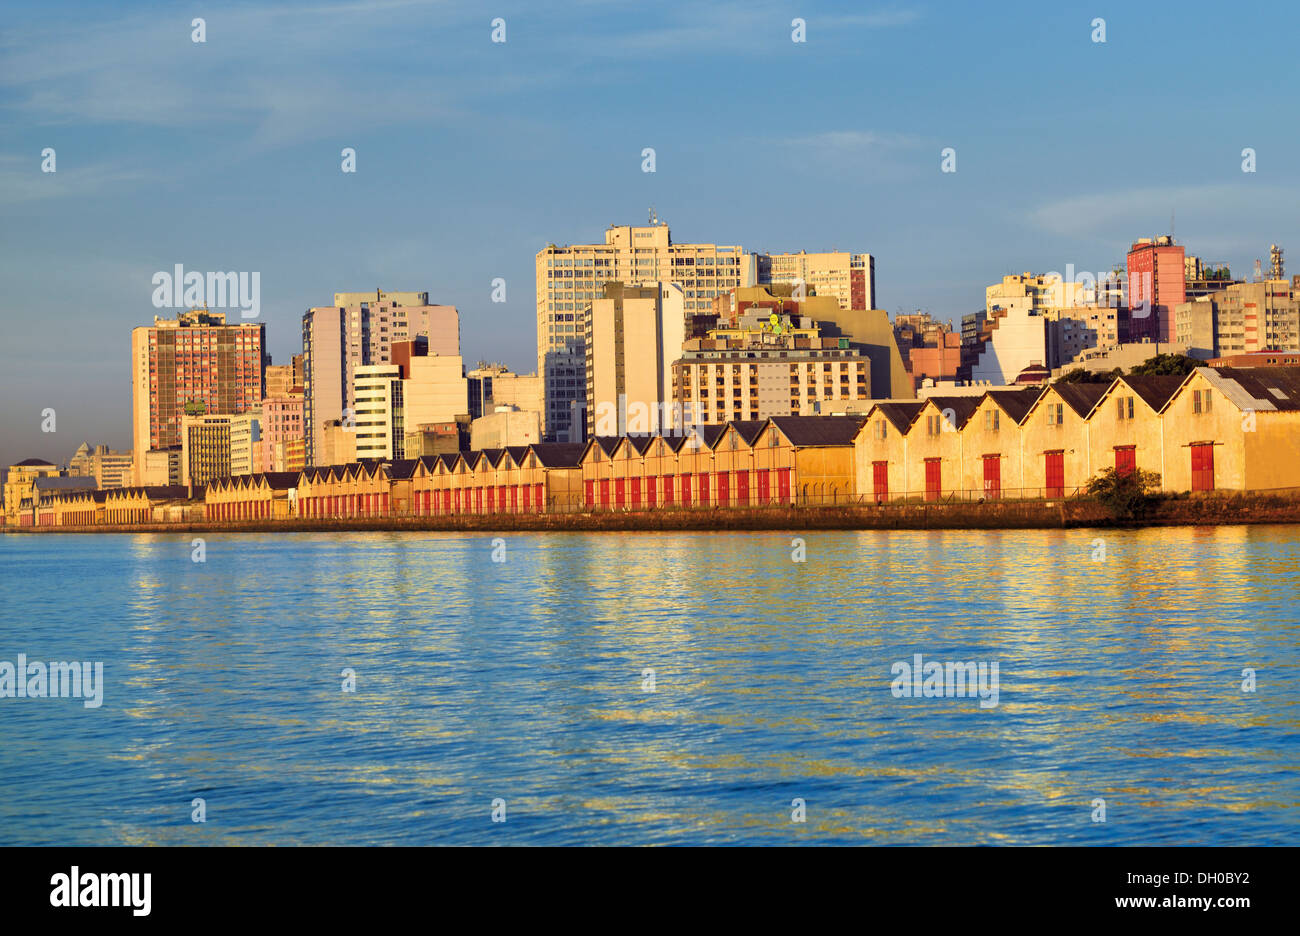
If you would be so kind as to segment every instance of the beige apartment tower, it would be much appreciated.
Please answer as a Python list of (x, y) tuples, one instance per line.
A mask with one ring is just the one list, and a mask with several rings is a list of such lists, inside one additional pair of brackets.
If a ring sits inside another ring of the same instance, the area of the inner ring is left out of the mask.
[(543, 434), (551, 441), (581, 442), (587, 422), (585, 328), (584, 314), (591, 304), (602, 297), (606, 282), (620, 282), (630, 286), (647, 286), (663, 282), (676, 284), (681, 288), (684, 315), (709, 312), (713, 298), (738, 286), (754, 285), (757, 275), (755, 258), (740, 247), (702, 243), (678, 244), (672, 242), (668, 225), (653, 218), (646, 226), (614, 225), (606, 230), (604, 243), (567, 246), (548, 245), (536, 255), (536, 282), (538, 370), (544, 381)]
[(266, 359), (264, 324), (226, 324), (225, 314), (199, 309), (186, 311), (173, 320), (156, 317), (153, 325), (132, 329), (132, 407), (134, 484), (145, 484), (147, 453), (181, 447), (182, 420), (186, 414), (240, 414), (258, 407), (264, 395)]
[(672, 364), (680, 355), (685, 335), (684, 290), (676, 284), (664, 282), (638, 288), (615, 282), (605, 285), (603, 296), (592, 303), (584, 316), (586, 423), (587, 437), (670, 432), (683, 428), (671, 415), (671, 404), (666, 415), (663, 403), (672, 401)]

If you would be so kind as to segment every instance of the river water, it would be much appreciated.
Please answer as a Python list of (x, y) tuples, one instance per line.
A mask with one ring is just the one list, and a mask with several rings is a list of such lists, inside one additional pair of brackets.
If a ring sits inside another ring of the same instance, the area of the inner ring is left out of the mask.
[[(0, 660), (103, 662), (103, 704), (90, 709), (78, 698), (0, 698), (0, 844), (1295, 844), (1300, 823), (1297, 585), (1300, 581), (1300, 526), (1265, 526), (1112, 531), (937, 531), (510, 535), (382, 533), (248, 535), (0, 535)], [(922, 661), (997, 663), (997, 697), (901, 695), (894, 664)]]

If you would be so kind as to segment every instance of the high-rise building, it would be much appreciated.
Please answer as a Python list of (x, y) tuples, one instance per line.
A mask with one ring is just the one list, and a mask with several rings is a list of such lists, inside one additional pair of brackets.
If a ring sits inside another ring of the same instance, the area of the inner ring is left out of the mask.
[(738, 246), (721, 246), (707, 243), (673, 244), (667, 224), (652, 218), (647, 226), (615, 225), (606, 230), (603, 244), (564, 246), (549, 245), (536, 255), (536, 292), (538, 343), (538, 372), (544, 379), (543, 433), (549, 441), (582, 441), (587, 420), (584, 312), (601, 296), (604, 283), (617, 281), (633, 287), (671, 281), (682, 288), (685, 315), (709, 312), (712, 298), (737, 287), (756, 283), (755, 259)]
[(133, 472), (136, 484), (143, 484), (146, 453), (151, 450), (165, 450), (182, 445), (181, 426), (185, 413), (240, 414), (259, 407), (265, 392), (265, 325), (249, 323), (226, 324), (225, 314), (196, 309), (181, 313), (175, 321), (156, 317), (153, 326), (141, 326), (132, 330), (132, 389), (134, 460)]
[(1126, 263), (1128, 278), (1129, 340), (1136, 341), (1173, 342), (1175, 333), (1173, 309), (1184, 301), (1187, 268), (1184, 246), (1174, 244), (1172, 236), (1165, 235), (1155, 238), (1142, 238), (1133, 243), (1127, 255)]
[(796, 286), (802, 283), (806, 290), (818, 296), (834, 296), (842, 309), (875, 309), (874, 257), (869, 254), (854, 254), (840, 251), (812, 253), (801, 251), (797, 253), (780, 253), (757, 256), (758, 284), (785, 284)]
[(870, 360), (851, 346), (848, 338), (825, 337), (810, 317), (754, 307), (739, 313), (731, 324), (711, 331), (708, 338), (686, 340), (680, 358), (673, 365), (673, 399), (680, 404), (685, 422), (698, 425), (738, 420), (760, 420), (775, 416), (813, 415), (861, 405), (870, 398)]
[(584, 314), (586, 436), (666, 433), (683, 427), (664, 411), (664, 403), (672, 401), (672, 364), (680, 357), (685, 336), (684, 289), (672, 282), (636, 287), (612, 281), (604, 286), (602, 297), (592, 302)]
[(180, 484), (202, 486), (218, 478), (244, 476), (262, 472), (261, 417), (260, 409), (235, 415), (226, 414), (185, 416), (182, 422), (181, 471)]
[(377, 458), (394, 459), (408, 457), (405, 451), (407, 435), (418, 427), (429, 424), (452, 423), (468, 414), (468, 392), (461, 356), (427, 354), (427, 341), (420, 339), (393, 344), (390, 363), (357, 367), (354, 378), (356, 459)]
[(389, 363), (392, 344), (420, 336), (427, 337), (429, 353), (444, 356), (460, 356), (460, 331), (458, 311), (454, 306), (428, 304), (428, 292), (386, 292), (378, 290), (372, 293), (334, 293), (334, 306), (311, 308), (303, 316), (303, 373), (306, 456), (310, 464), (317, 463), (317, 449), (323, 444), (326, 425), (338, 419), (347, 424), (353, 408), (353, 378), (357, 367)]
[(305, 438), (303, 428), (304, 398), (300, 390), (275, 396), (268, 396), (262, 403), (262, 463), (264, 471), (277, 472), (300, 470), (305, 467)]
[(390, 459), (403, 457), (405, 433), (403, 411), (401, 367), (390, 363), (358, 366), (354, 373), (354, 396), (356, 455), (357, 460), (368, 458)]
[(1190, 355), (1206, 358), (1234, 355), (1263, 351), (1300, 351), (1300, 289), (1290, 280), (1280, 279), (1251, 283), (1233, 284), (1224, 289), (1179, 305), (1174, 308), (1175, 342), (1188, 345)]

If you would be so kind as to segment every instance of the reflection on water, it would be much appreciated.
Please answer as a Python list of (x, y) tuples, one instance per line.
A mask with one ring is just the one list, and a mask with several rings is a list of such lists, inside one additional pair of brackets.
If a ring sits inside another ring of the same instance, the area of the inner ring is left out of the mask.
[[(379, 534), (206, 536), (206, 563), (192, 563), (189, 536), (0, 536), (0, 659), (104, 660), (105, 704), (93, 712), (70, 700), (0, 699), (0, 844), (633, 843), (1228, 844), (1293, 842), (1297, 802), (1298, 527), (1235, 527), (1186, 530), (508, 535), (505, 563), (493, 563), (491, 536)], [(917, 653), (934, 660), (1000, 662), (1000, 705), (987, 710), (968, 698), (894, 698), (889, 667)], [(207, 801), (207, 823), (189, 821), (194, 797)], [(1258, 692), (1241, 692), (1243, 668), (1258, 672)], [(1107, 822), (1092, 823), (1092, 799), (1106, 799)], [(490, 822), (495, 797), (507, 801), (507, 822)], [(807, 822), (790, 822), (793, 799), (806, 800)], [(343, 668), (356, 670), (357, 692), (341, 692)], [(794, 535), (806, 540), (806, 562), (791, 561)], [(648, 667), (657, 691), (642, 691)]]

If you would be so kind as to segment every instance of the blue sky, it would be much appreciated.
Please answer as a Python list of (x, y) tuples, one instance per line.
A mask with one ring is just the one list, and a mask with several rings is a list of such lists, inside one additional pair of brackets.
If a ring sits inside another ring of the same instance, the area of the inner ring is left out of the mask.
[[(892, 313), (924, 308), (945, 319), (982, 307), (984, 286), (1013, 271), (1109, 270), (1132, 238), (1166, 232), (1176, 210), (1176, 235), (1192, 254), (1229, 262), (1240, 276), (1274, 241), (1300, 252), (1300, 123), (1294, 118), (1296, 7), (1279, 4), (1228, 7), (1207, 3), (622, 3), (321, 2), (301, 4), (6, 3), (0, 30), (0, 376), (0, 463), (35, 455), (63, 462), (83, 439), (130, 447), (129, 329), (153, 321), (151, 275), (180, 263), (190, 270), (259, 271), (269, 347), (277, 364), (299, 349), (301, 312), (343, 290), (422, 290), (461, 309), (464, 356), (535, 368), (533, 255), (547, 243), (595, 242), (609, 223), (641, 223), (653, 204), (678, 241), (738, 243), (752, 250), (852, 250), (876, 255), (877, 303)], [(940, 173), (940, 150), (956, 148), (957, 173)], [(340, 172), (341, 148), (357, 149), (357, 173)], [(506, 278), (508, 302), (490, 302), (492, 278)], [(57, 173), (40, 172), (43, 148), (56, 148)], [(1257, 173), (1241, 172), (1242, 148), (1257, 150)], [(42, 409), (56, 409), (57, 433), (40, 432)], [(506, 43), (490, 42), (492, 18), (506, 19)], [(206, 19), (206, 43), (192, 43), (190, 20)], [(791, 42), (792, 18), (806, 19), (807, 42)], [(641, 172), (641, 150), (656, 148), (656, 173)], [(1106, 19), (1106, 44), (1091, 42), (1093, 18)]]

